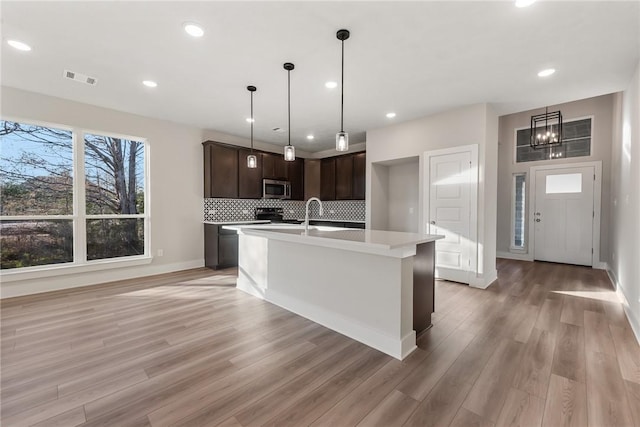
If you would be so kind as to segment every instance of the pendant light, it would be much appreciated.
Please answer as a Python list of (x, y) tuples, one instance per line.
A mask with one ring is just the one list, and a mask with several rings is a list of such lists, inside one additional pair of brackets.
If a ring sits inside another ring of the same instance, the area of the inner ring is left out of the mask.
[(563, 119), (560, 111), (550, 112), (548, 111), (548, 107), (545, 108), (545, 113), (531, 116), (530, 133), (530, 146), (535, 149), (548, 148), (561, 145), (563, 136)]
[(336, 150), (340, 152), (348, 151), (349, 145), (349, 141), (348, 133), (344, 132), (343, 120), (344, 112), (343, 114), (344, 94), (344, 41), (350, 37), (350, 32), (345, 29), (341, 29), (336, 33), (337, 39), (341, 41), (342, 48), (342, 52), (341, 85), (341, 124), (340, 131), (336, 135)]
[(290, 101), (290, 71), (295, 68), (293, 63), (285, 63), (283, 66), (286, 71), (287, 69), (288, 77), (288, 84), (287, 82), (288, 90), (288, 145), (284, 147), (284, 161), (295, 161), (295, 147), (291, 145), (291, 127), (290, 112), (291, 108)]
[(251, 134), (251, 149), (250, 153), (247, 157), (247, 168), (257, 168), (257, 157), (253, 153), (253, 125), (254, 121), (253, 108), (253, 93), (257, 90), (255, 86), (247, 86), (247, 89), (250, 93), (251, 101), (251, 114), (250, 118)]

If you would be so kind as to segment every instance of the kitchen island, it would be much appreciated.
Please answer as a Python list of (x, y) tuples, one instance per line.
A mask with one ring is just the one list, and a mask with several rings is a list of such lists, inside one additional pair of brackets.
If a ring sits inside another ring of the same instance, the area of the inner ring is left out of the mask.
[(312, 226), (306, 233), (301, 225), (287, 225), (268, 226), (253, 225), (249, 226), (229, 226), (239, 233), (239, 263), (237, 289), (273, 303), (377, 349), (398, 359), (403, 359), (416, 348), (416, 335), (430, 327), (433, 308), (433, 296), (434, 242), (443, 236), (373, 230), (362, 230)]

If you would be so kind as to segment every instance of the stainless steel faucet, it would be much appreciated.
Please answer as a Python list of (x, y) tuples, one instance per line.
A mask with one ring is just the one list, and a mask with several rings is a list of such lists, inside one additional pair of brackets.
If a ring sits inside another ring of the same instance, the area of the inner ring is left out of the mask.
[(308, 234), (309, 224), (309, 208), (310, 202), (314, 201), (314, 200), (318, 202), (319, 206), (319, 213), (321, 217), (323, 214), (323, 207), (322, 203), (320, 199), (316, 197), (312, 197), (308, 199), (306, 203), (305, 214), (304, 226), (305, 234)]

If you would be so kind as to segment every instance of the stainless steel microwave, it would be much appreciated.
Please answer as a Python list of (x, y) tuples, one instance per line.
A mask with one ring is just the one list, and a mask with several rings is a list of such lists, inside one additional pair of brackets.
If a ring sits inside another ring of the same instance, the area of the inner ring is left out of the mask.
[(263, 179), (263, 198), (268, 199), (291, 199), (291, 185), (289, 181), (276, 180), (272, 179)]

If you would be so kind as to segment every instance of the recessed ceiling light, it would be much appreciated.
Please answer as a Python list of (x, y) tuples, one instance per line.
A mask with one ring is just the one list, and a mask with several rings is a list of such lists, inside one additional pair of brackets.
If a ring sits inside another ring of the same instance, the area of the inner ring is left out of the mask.
[(387, 119), (388, 118), (392, 118), (396, 117), (396, 113), (392, 112), (390, 112), (386, 114)]
[(149, 80), (145, 80), (141, 83), (144, 85), (148, 87), (153, 88), (157, 87), (159, 85), (154, 81)]
[(15, 40), (8, 40), (8, 44), (18, 50), (25, 51), (31, 51), (31, 47), (25, 43)]
[(515, 6), (521, 8), (527, 7), (531, 5), (536, 1), (534, 0), (515, 0)]
[(550, 69), (545, 69), (539, 72), (538, 71), (538, 76), (541, 77), (546, 77), (551, 75), (555, 73), (556, 70), (552, 68), (548, 68)]
[(325, 83), (325, 87), (329, 89), (333, 89), (337, 87), (338, 86), (337, 82), (333, 81), (329, 81)]
[(309, 140), (313, 140), (314, 139), (314, 135), (309, 134), (310, 135), (308, 135), (305, 137)]
[(190, 23), (185, 23), (183, 27), (186, 32), (193, 37), (194, 37), (198, 38), (203, 36), (204, 32), (204, 31), (201, 27), (196, 24), (192, 23), (188, 22)]
[(249, 117), (250, 118), (246, 118), (246, 122), (251, 123), (255, 122), (255, 119), (253, 119)]

